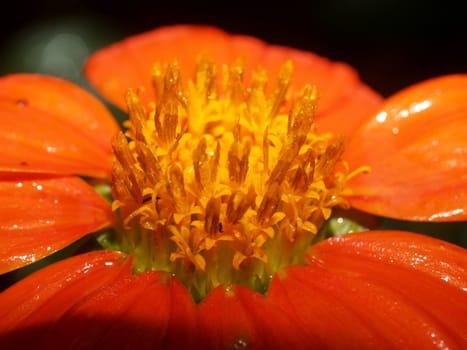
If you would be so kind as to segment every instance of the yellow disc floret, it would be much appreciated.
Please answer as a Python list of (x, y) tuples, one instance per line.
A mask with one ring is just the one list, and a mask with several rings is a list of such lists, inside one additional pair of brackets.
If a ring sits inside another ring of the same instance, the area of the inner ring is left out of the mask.
[(315, 134), (314, 117), (318, 101), (317, 88), (306, 85), (296, 99), (290, 97), (288, 89), (293, 69), (291, 61), (284, 64), (270, 93), (267, 87), (268, 79), (264, 70), (253, 71), (248, 87), (244, 85), (244, 68), (240, 62), (230, 67), (217, 67), (204, 56), (199, 59), (194, 79), (184, 83), (177, 62), (166, 65), (156, 64), (152, 74), (156, 99), (150, 111), (146, 111), (136, 91), (129, 90), (126, 97), (130, 119), (126, 122), (127, 132), (118, 134), (113, 143), (115, 158), (113, 173), (113, 208), (119, 211), (124, 225), (118, 243), (133, 256), (135, 271), (164, 270), (176, 274), (197, 299), (204, 297), (211, 289), (221, 284), (239, 283), (260, 291), (265, 291), (274, 272), (286, 265), (303, 263), (305, 251), (325, 220), (329, 219), (333, 206), (347, 206), (341, 194), (349, 177), (356, 173), (349, 173), (346, 164), (335, 170), (343, 150), (342, 141), (328, 134), (322, 135)]

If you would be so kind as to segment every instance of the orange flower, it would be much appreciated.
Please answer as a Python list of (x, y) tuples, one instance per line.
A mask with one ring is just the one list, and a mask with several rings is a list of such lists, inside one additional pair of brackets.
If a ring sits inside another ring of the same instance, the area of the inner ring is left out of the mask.
[(5, 273), (48, 256), (93, 232), (106, 249), (77, 255), (37, 271), (0, 293), (0, 337), (3, 345), (54, 348), (80, 347), (167, 348), (334, 348), (355, 344), (360, 347), (463, 348), (467, 343), (467, 335), (462, 329), (467, 313), (467, 255), (463, 248), (418, 234), (392, 231), (369, 231), (330, 238), (313, 245), (335, 207), (352, 207), (377, 215), (420, 221), (466, 220), (467, 212), (467, 105), (467, 75), (441, 77), (412, 86), (385, 100), (360, 81), (350, 66), (286, 47), (272, 46), (251, 37), (230, 35), (212, 27), (175, 26), (162, 28), (120, 42), (91, 56), (85, 74), (102, 95), (129, 113), (124, 134), (100, 102), (76, 86), (53, 77), (21, 74), (0, 78), (0, 254), (0, 273)]

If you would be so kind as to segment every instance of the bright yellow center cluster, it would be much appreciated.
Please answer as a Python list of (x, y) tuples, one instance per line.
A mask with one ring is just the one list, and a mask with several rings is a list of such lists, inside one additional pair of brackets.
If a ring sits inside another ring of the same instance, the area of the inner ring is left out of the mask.
[(346, 165), (340, 167), (342, 172), (334, 171), (343, 150), (342, 142), (331, 135), (319, 135), (314, 132), (314, 117), (317, 106), (317, 92), (315, 87), (305, 86), (297, 99), (291, 99), (288, 90), (293, 68), (291, 62), (284, 63), (274, 87), (267, 87), (268, 79), (265, 71), (259, 69), (251, 74), (248, 88), (244, 84), (244, 66), (240, 63), (218, 69), (208, 58), (200, 57), (194, 79), (183, 84), (178, 64), (155, 65), (152, 77), (157, 100), (150, 112), (146, 111), (134, 89), (127, 92), (127, 103), (130, 117), (125, 135), (121, 132), (113, 143), (116, 158), (113, 170), (113, 207), (120, 212), (124, 226), (118, 244), (134, 256), (134, 271), (165, 270), (175, 274), (183, 281), (198, 300), (219, 284), (239, 283), (264, 293), (274, 272), (286, 265), (303, 263), (305, 251), (322, 225), (330, 216), (332, 207), (347, 204), (340, 195), (349, 176)]

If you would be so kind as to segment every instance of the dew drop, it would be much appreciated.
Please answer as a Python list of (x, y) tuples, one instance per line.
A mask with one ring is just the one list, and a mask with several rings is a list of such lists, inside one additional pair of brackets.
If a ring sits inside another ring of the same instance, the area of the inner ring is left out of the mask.
[(17, 105), (20, 107), (26, 107), (28, 105), (28, 101), (25, 99), (20, 99), (16, 101)]
[(47, 146), (46, 149), (48, 153), (56, 153), (57, 151), (57, 147), (51, 146)]
[(238, 339), (237, 339), (235, 343), (234, 343), (232, 348), (236, 350), (246, 349), (248, 346), (248, 344), (246, 340), (242, 338)]
[(387, 112), (383, 111), (384, 112), (380, 112), (376, 117), (376, 120), (380, 123), (384, 123), (386, 121), (388, 114), (387, 116)]
[(39, 191), (41, 191), (43, 188), (43, 186), (34, 181), (32, 184), (32, 186), (38, 190)]
[(403, 118), (407, 118), (409, 115), (409, 111), (406, 109), (404, 109), (400, 111), (399, 116)]

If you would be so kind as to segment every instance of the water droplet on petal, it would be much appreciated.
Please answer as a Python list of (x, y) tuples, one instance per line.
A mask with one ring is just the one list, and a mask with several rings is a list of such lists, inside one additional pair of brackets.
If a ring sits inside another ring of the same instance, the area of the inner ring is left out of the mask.
[(28, 101), (25, 99), (20, 99), (16, 101), (17, 105), (20, 107), (26, 107), (28, 105)]
[(242, 338), (240, 338), (234, 343), (233, 348), (234, 349), (236, 350), (245, 349), (248, 347), (248, 344), (246, 340)]

